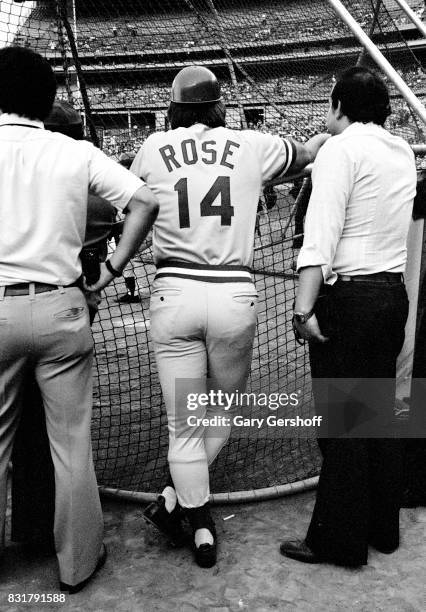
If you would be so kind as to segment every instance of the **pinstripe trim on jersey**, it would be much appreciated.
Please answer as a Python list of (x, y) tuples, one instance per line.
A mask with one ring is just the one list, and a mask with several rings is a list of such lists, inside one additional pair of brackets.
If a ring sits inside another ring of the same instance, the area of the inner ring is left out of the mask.
[(228, 282), (252, 282), (251, 269), (245, 266), (227, 265), (209, 265), (181, 262), (168, 260), (157, 264), (158, 273), (157, 271), (155, 279), (168, 276), (198, 280), (206, 282), (215, 282), (219, 283)]
[(297, 158), (297, 152), (296, 147), (294, 142), (285, 138), (282, 138), (282, 141), (284, 144), (286, 152), (286, 160), (282, 167), (278, 170), (270, 180), (274, 179), (286, 173), (287, 171)]

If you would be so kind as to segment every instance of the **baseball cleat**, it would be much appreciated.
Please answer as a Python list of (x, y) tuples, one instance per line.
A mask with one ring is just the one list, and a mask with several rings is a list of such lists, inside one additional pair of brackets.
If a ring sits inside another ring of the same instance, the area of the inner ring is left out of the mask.
[(169, 513), (166, 509), (165, 504), (165, 498), (161, 495), (159, 495), (156, 501), (152, 502), (145, 510), (143, 515), (145, 521), (158, 529), (161, 533), (167, 537), (171, 544), (175, 547), (181, 547), (186, 543), (187, 535), (182, 526), (182, 512), (178, 502), (173, 511)]
[(211, 568), (216, 564), (217, 556), (217, 536), (214, 522), (210, 512), (209, 504), (207, 502), (205, 505), (197, 508), (193, 508), (185, 509), (186, 515), (193, 531), (193, 538), (195, 538), (195, 532), (199, 529), (207, 529), (212, 535), (214, 540), (212, 544), (208, 543), (204, 543), (197, 547), (194, 540), (193, 543), (193, 550), (196, 563), (203, 568)]

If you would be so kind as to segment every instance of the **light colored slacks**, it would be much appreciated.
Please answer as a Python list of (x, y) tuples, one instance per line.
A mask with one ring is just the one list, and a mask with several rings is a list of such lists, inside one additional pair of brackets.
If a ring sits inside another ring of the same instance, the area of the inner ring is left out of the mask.
[(4, 290), (0, 286), (0, 525), (3, 546), (6, 505), (7, 470), (20, 413), (20, 398), (27, 368), (32, 368), (41, 391), (46, 415), (47, 428), (54, 467), (56, 488), (54, 534), (61, 581), (71, 585), (81, 582), (93, 572), (101, 549), (103, 533), (103, 521), (93, 464), (90, 431), (92, 407), (92, 363), (93, 343), (89, 325), (87, 305), (82, 292), (77, 288), (60, 289), (30, 296), (3, 296)]
[[(257, 291), (252, 283), (239, 282), (217, 283), (171, 277), (162, 277), (154, 281), (150, 303), (151, 331), (159, 376), (168, 417), (169, 441), (168, 462), (179, 502), (184, 507), (190, 508), (202, 506), (208, 501), (210, 493), (208, 467), (216, 457), (229, 437), (231, 425), (207, 426), (193, 426), (188, 424), (187, 396), (189, 392), (203, 393), (213, 387), (227, 393), (245, 390), (250, 368), (257, 315)], [(232, 416), (224, 408), (216, 405), (207, 405), (201, 415), (210, 419), (215, 416)]]

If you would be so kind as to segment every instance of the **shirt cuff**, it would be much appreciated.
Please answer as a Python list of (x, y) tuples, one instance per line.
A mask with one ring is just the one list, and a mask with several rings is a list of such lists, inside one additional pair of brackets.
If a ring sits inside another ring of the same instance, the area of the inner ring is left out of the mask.
[(324, 282), (327, 283), (333, 276), (333, 272), (330, 264), (327, 262), (325, 257), (315, 245), (311, 245), (307, 246), (303, 246), (299, 254), (297, 261), (297, 272), (300, 272), (300, 269), (305, 267), (320, 266), (322, 271)]

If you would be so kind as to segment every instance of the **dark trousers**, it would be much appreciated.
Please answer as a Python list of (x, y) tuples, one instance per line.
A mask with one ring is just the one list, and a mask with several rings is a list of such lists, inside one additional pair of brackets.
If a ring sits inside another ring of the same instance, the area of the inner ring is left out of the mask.
[[(342, 565), (361, 565), (367, 563), (368, 543), (374, 543), (384, 548), (395, 548), (399, 542), (399, 513), (402, 483), (402, 440), (381, 437), (369, 438), (324, 437), (318, 441), (323, 457), (315, 507), (306, 538), (308, 546), (324, 559)], [(310, 344), (310, 360), (316, 411), (322, 412), (321, 379), (363, 379), (374, 393), (375, 384), (372, 379), (388, 380), (387, 388), (381, 390), (381, 403), (391, 420), (393, 415), (395, 389), (396, 359), (402, 347), (408, 310), (408, 301), (404, 285), (399, 282), (383, 281), (349, 282), (339, 280), (317, 300), (316, 313), (322, 333), (330, 338), (328, 344)], [(340, 409), (345, 410), (344, 399)], [(333, 409), (339, 409), (337, 401)]]
[[(423, 310), (417, 334), (410, 403), (410, 429), (421, 437), (407, 440), (405, 458), (405, 475), (406, 501), (408, 505), (426, 505), (426, 409), (425, 405), (426, 401), (426, 309), (423, 305)], [(423, 288), (421, 300), (425, 305), (426, 299), (426, 277), (423, 281)]]

